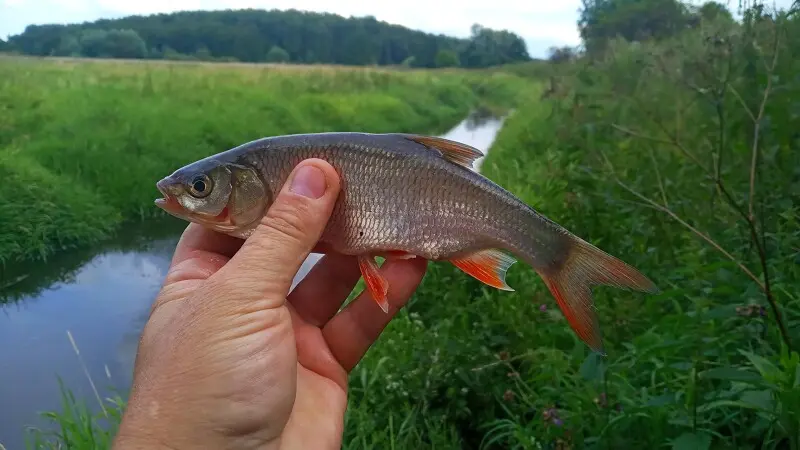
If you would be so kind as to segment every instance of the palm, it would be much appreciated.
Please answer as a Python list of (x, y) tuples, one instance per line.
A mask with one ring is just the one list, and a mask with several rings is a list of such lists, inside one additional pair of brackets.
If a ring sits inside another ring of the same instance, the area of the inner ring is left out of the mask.
[[(249, 443), (279, 442), (284, 448), (340, 448), (347, 397), (347, 375), (379, 335), (396, 311), (406, 302), (422, 279), (426, 265), (424, 259), (387, 262), (381, 270), (389, 283), (390, 314), (383, 313), (366, 291), (340, 312), (340, 308), (361, 276), (356, 258), (340, 255), (326, 255), (291, 293), (271, 292), (258, 302), (264, 306), (255, 314), (242, 315), (242, 301), (228, 312), (215, 310), (213, 324), (185, 324), (179, 333), (193, 336), (188, 341), (201, 342), (205, 351), (198, 357), (184, 355), (180, 348), (172, 348), (158, 363), (147, 348), (158, 348), (177, 331), (168, 325), (187, 312), (181, 310), (211, 303), (207, 285), (242, 245), (242, 241), (191, 224), (177, 247), (171, 268), (145, 331), (140, 352), (143, 370), (152, 365), (169, 365), (177, 376), (188, 367), (201, 373), (199, 378), (216, 379), (210, 396), (216, 403), (203, 405), (212, 415), (204, 420), (220, 423), (224, 419), (226, 428), (237, 434), (247, 434)], [(203, 387), (187, 386), (185, 396), (201, 397)], [(226, 418), (214, 417), (214, 411), (226, 411)], [(243, 407), (241, 399), (248, 399)]]

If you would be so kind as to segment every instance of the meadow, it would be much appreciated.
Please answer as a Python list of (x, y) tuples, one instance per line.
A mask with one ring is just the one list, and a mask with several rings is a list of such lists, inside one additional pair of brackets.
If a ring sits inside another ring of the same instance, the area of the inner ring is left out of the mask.
[[(800, 44), (800, 20), (783, 18), (736, 26), (704, 26), (657, 43), (615, 42), (605, 58), (534, 69), (532, 79), (499, 70), (472, 72), (338, 72), (288, 77), (259, 70), (234, 75), (223, 67), (200, 73), (153, 65), (136, 73), (127, 68), (98, 71), (93, 65), (27, 66), (30, 75), (15, 78), (41, 97), (30, 117), (14, 115), (13, 130), (30, 129), (48, 116), (60, 124), (44, 137), (29, 132), (5, 139), (11, 127), (3, 127), (4, 165), (30, 177), (47, 176), (81, 184), (40, 184), (37, 189), (76, 189), (69, 200), (108, 209), (108, 218), (141, 216), (152, 195), (137, 187), (165, 165), (173, 165), (199, 151), (232, 145), (231, 137), (341, 127), (376, 130), (431, 129), (455, 120), (480, 101), (514, 109), (481, 168), (485, 174), (581, 237), (643, 270), (663, 291), (651, 296), (605, 288), (594, 289), (608, 355), (605, 359), (590, 352), (571, 331), (539, 277), (521, 264), (510, 268), (508, 282), (517, 292), (501, 292), (480, 284), (446, 264), (433, 264), (417, 293), (351, 375), (344, 448), (521, 449), (614, 448), (734, 449), (800, 449), (800, 332), (800, 216), (797, 202), (800, 183), (797, 124), (800, 119)], [(102, 430), (77, 399), (65, 399), (65, 409), (51, 415), (60, 428), (55, 443), (38, 442), (38, 448), (106, 448), (114, 427)], [(44, 202), (53, 200), (34, 192), (30, 198), (44, 203), (38, 215), (52, 211)], [(542, 93), (542, 71), (556, 74), (547, 91)], [(82, 92), (65, 98), (58, 79)], [(98, 155), (125, 146), (103, 165)], [(72, 217), (81, 219), (87, 205), (75, 203)], [(141, 163), (121, 177), (119, 167), (130, 167), (135, 156)], [(91, 168), (77, 163), (88, 151)], [(120, 398), (111, 411), (119, 413), (125, 405)], [(264, 100), (289, 98), (284, 104)]]

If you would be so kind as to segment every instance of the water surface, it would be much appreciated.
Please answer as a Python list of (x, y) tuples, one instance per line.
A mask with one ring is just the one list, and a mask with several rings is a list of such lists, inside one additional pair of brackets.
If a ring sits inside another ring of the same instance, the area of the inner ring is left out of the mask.
[[(24, 449), (24, 427), (29, 426), (46, 427), (47, 423), (38, 416), (40, 412), (60, 409), (59, 378), (79, 397), (97, 410), (97, 402), (81, 365), (86, 366), (102, 397), (118, 392), (124, 394), (130, 385), (134, 358), (140, 334), (167, 270), (177, 241), (186, 224), (176, 219), (167, 218), (128, 227), (114, 239), (89, 249), (66, 252), (48, 262), (9, 270), (0, 274), (0, 378), (0, 441), (8, 450)], [(502, 124), (502, 120), (478, 112), (471, 115), (443, 136), (475, 147), (486, 153)], [(319, 259), (321, 255), (311, 254), (295, 277), (295, 284), (302, 279)], [(80, 352), (79, 360), (67, 335), (69, 330)], [(478, 168), (482, 159), (475, 162)]]

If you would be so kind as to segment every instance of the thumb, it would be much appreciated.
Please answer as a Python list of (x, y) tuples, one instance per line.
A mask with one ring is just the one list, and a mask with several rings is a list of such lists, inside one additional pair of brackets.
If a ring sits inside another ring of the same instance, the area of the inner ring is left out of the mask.
[(232, 283), (228, 286), (236, 293), (237, 302), (258, 299), (276, 303), (265, 307), (274, 307), (283, 303), (296, 273), (319, 239), (328, 222), (340, 190), (340, 181), (336, 170), (328, 163), (319, 159), (308, 159), (297, 165), (254, 232), (229, 262), (216, 275)]

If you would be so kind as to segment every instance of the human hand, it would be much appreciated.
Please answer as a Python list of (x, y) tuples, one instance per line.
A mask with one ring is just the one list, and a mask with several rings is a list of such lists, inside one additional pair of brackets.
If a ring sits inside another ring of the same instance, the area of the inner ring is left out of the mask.
[(380, 270), (389, 282), (390, 314), (385, 314), (366, 291), (336, 314), (361, 275), (355, 257), (327, 254), (289, 295), (293, 277), (316, 244), (329, 218), (341, 186), (336, 171), (322, 160), (307, 160), (298, 165), (253, 235), (246, 242), (190, 224), (177, 246), (170, 269), (143, 332), (137, 356), (130, 399), (114, 444), (120, 450), (139, 448), (333, 449), (341, 447), (347, 392), (347, 376), (396, 313), (406, 303), (424, 276), (427, 262), (421, 258), (386, 261)]

